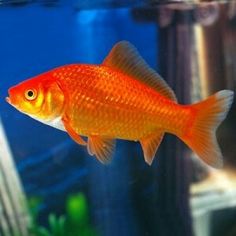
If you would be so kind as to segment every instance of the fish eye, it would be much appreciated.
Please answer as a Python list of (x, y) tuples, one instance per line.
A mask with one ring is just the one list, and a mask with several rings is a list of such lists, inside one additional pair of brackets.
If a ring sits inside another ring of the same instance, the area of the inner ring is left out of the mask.
[(32, 89), (29, 89), (25, 91), (25, 96), (27, 100), (34, 100), (36, 98), (37, 94), (36, 90)]

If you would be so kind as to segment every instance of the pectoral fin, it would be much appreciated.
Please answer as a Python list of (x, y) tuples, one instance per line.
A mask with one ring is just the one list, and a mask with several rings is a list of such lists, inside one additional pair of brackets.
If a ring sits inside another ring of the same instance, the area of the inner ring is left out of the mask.
[(141, 145), (143, 150), (145, 161), (150, 165), (151, 165), (154, 158), (157, 150), (163, 138), (164, 134), (165, 133), (161, 130), (157, 132), (156, 132), (145, 137), (140, 140)]
[(81, 145), (86, 145), (86, 142), (80, 137), (81, 136), (77, 134), (71, 126), (69, 122), (67, 121), (69, 120), (63, 119), (63, 122), (65, 129), (71, 138), (77, 143)]
[(95, 155), (96, 157), (101, 163), (106, 164), (110, 162), (115, 148), (115, 140), (113, 139), (108, 138), (99, 136), (90, 136), (89, 138), (88, 136), (88, 141), (87, 148), (90, 155)]

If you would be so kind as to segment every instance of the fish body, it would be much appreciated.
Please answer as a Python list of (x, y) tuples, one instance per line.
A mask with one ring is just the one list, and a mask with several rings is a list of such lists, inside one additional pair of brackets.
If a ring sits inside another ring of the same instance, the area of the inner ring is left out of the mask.
[[(77, 133), (84, 136), (99, 135), (116, 138), (130, 140), (138, 140), (152, 133), (157, 129), (165, 129), (170, 132), (182, 132), (185, 126), (186, 121), (190, 119), (190, 108), (184, 107), (168, 99), (136, 80), (111, 68), (105, 66), (77, 65), (67, 65), (59, 68), (51, 72), (58, 82), (63, 93), (68, 95), (65, 102), (68, 106), (65, 105), (64, 115), (68, 117), (71, 125)], [(166, 120), (171, 121), (167, 124)]]
[[(215, 137), (215, 130), (225, 117), (233, 100), (233, 92), (228, 90), (221, 91), (199, 103), (191, 105), (184, 105), (178, 104), (174, 93), (160, 76), (146, 64), (132, 45), (127, 42), (121, 42), (115, 45), (107, 57), (101, 65), (72, 64), (59, 67), (21, 83), (9, 89), (8, 102), (19, 110), (44, 123), (65, 131), (78, 143), (87, 146), (89, 154), (96, 156), (101, 162), (105, 163), (109, 161), (115, 148), (115, 139), (121, 139), (139, 141), (143, 149), (145, 159), (148, 164), (152, 163), (159, 145), (165, 133), (170, 133), (178, 136), (208, 164), (216, 167), (220, 164), (222, 156)], [(82, 135), (88, 137), (87, 141), (81, 138)]]

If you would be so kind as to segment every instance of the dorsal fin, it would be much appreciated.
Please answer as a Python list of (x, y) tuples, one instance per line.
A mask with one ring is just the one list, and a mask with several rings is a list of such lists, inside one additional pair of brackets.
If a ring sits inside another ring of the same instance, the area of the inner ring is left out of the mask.
[(133, 45), (126, 41), (121, 41), (116, 44), (112, 49), (108, 55), (103, 62), (103, 65), (111, 67), (116, 69), (144, 83), (155, 90), (162, 95), (174, 101), (177, 101), (176, 97), (173, 91), (161, 77), (158, 73), (148, 66), (148, 65), (144, 60), (139, 54), (137, 50)]

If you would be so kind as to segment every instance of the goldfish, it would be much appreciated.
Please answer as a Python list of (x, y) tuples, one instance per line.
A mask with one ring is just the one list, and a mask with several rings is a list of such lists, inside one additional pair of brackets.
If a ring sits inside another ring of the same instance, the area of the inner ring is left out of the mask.
[(146, 163), (151, 164), (165, 133), (176, 135), (208, 165), (218, 167), (222, 165), (222, 154), (216, 139), (216, 129), (226, 117), (233, 100), (234, 92), (229, 90), (222, 90), (212, 95), (207, 99), (194, 104), (179, 104), (173, 91), (156, 71), (149, 67), (133, 45), (126, 41), (116, 43), (103, 62), (99, 65), (87, 64), (71, 64), (58, 67), (17, 84), (9, 89), (6, 101), (21, 112), (43, 123), (66, 132), (77, 143), (86, 147), (89, 154), (96, 157), (99, 161), (105, 164), (110, 162), (115, 148), (115, 139), (139, 141), (141, 145)]

